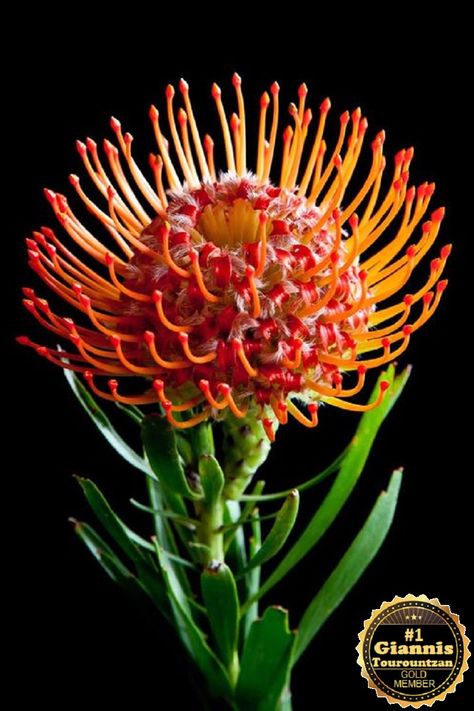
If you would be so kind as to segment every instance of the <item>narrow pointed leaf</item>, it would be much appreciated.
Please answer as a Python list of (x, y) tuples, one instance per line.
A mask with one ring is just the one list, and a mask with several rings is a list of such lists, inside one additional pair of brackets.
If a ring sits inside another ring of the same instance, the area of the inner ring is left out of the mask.
[(138, 546), (131, 540), (126, 526), (111, 508), (108, 502), (95, 484), (91, 480), (79, 478), (77, 479), (84, 493), (89, 504), (99, 520), (113, 539), (130, 559), (135, 562), (144, 560), (144, 555)]
[(220, 657), (226, 668), (230, 669), (236, 659), (239, 619), (239, 604), (236, 583), (230, 568), (224, 563), (215, 561), (205, 568), (201, 576), (201, 590), (212, 632), (220, 653)]
[(192, 499), (197, 499), (201, 496), (191, 489), (185, 475), (180, 459), (177, 448), (176, 433), (167, 421), (158, 415), (149, 415), (142, 421), (142, 439), (145, 451), (152, 470), (166, 491)]
[[(130, 571), (123, 564), (105, 541), (96, 532), (92, 527), (85, 523), (70, 519), (74, 527), (74, 531), (83, 542), (91, 553), (102, 566), (113, 581), (119, 583), (122, 578), (131, 575)], [(105, 553), (107, 555), (106, 564), (103, 563)], [(109, 566), (108, 561), (113, 561), (113, 564)]]
[(106, 440), (117, 452), (120, 456), (133, 466), (149, 476), (153, 476), (144, 460), (125, 442), (112, 425), (109, 419), (88, 390), (77, 376), (71, 371), (65, 369), (64, 374), (69, 385), (74, 394), (82, 406)]
[(252, 625), (244, 649), (241, 662), (241, 669), (236, 691), (236, 696), (238, 707), (249, 711), (275, 711), (281, 696), (288, 684), (296, 633), (290, 631), (288, 625), (288, 613), (281, 608), (269, 607), (265, 612), (261, 620), (257, 620)]
[[(160, 515), (158, 512), (168, 506), (177, 508), (178, 512), (172, 511), (178, 515), (181, 515), (182, 507), (182, 498), (175, 495), (170, 495), (168, 501), (165, 501), (164, 492), (158, 480), (147, 478), (146, 482), (152, 510), (155, 509), (156, 513), (153, 513), (154, 529), (155, 535), (162, 549), (168, 552), (168, 556), (178, 555), (178, 547), (175, 538), (174, 532), (169, 522), (166, 517)], [(189, 582), (185, 573), (180, 565), (173, 566), (184, 590), (189, 590)], [(177, 526), (178, 535), (183, 535), (185, 542), (188, 538), (182, 534), (182, 526)], [(184, 512), (187, 514), (185, 507)]]
[(166, 619), (171, 620), (171, 612), (164, 584), (160, 577), (159, 571), (150, 569), (147, 565), (140, 564), (137, 566), (139, 577), (138, 579), (120, 560), (115, 553), (103, 539), (88, 524), (72, 520), (76, 533), (112, 580), (119, 585), (128, 593), (143, 601), (143, 595), (149, 597)]
[[(338, 515), (355, 486), (363, 470), (379, 428), (398, 398), (411, 372), (408, 368), (398, 376), (394, 377), (394, 367), (390, 365), (386, 372), (381, 375), (372, 395), (372, 400), (376, 397), (379, 391), (380, 380), (386, 380), (391, 383), (381, 404), (376, 408), (364, 413), (336, 478), (330, 490), (315, 514), (302, 534), (274, 571), (261, 587), (258, 593), (258, 598), (262, 597), (292, 569), (318, 542)], [(251, 604), (251, 599), (247, 604)]]
[[(259, 551), (262, 542), (261, 537), (261, 527), (258, 509), (254, 509), (251, 515), (251, 520), (252, 534), (249, 540), (249, 555), (253, 556)], [(244, 578), (246, 586), (246, 598), (253, 598), (257, 593), (260, 585), (261, 569), (257, 566), (249, 570), (246, 574)], [(242, 617), (241, 622), (242, 635), (244, 640), (246, 640), (251, 626), (258, 616), (259, 603), (256, 599)]]
[(170, 575), (170, 568), (158, 544), (156, 550), (161, 570), (167, 589), (178, 633), (186, 649), (205, 678), (212, 695), (217, 698), (230, 698), (232, 693), (229, 678), (223, 666), (208, 645), (204, 635), (193, 620), (189, 611), (183, 605), (183, 601), (176, 596), (175, 586)]
[(255, 567), (260, 566), (279, 552), (284, 545), (295, 523), (299, 506), (299, 494), (297, 490), (292, 490), (279, 511), (273, 526), (257, 552), (250, 560), (245, 572)]
[(295, 652), (295, 661), (299, 658), (324, 623), (341, 602), (357, 581), (375, 556), (380, 548), (392, 523), (397, 502), (402, 476), (402, 470), (396, 470), (392, 476), (387, 490), (381, 493), (368, 518), (351, 545), (309, 606), (304, 614), (298, 629), (298, 636)]
[(139, 408), (135, 406), (121, 404), (118, 402), (114, 404), (116, 404), (117, 408), (123, 412), (134, 422), (140, 426), (142, 421), (145, 416), (143, 412)]
[(223, 472), (217, 460), (211, 455), (202, 455), (199, 460), (199, 472), (204, 495), (205, 505), (212, 507), (218, 502), (223, 490), (225, 481)]

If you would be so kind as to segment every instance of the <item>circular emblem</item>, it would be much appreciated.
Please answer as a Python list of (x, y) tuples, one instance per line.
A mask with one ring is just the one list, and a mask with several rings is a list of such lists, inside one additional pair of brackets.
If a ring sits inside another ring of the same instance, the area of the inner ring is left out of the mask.
[(365, 621), (363, 631), (359, 634), (358, 661), (369, 686), (375, 690), (378, 697), (384, 698), (390, 703), (406, 707), (431, 706), (435, 701), (444, 699), (447, 694), (453, 692), (468, 668), (467, 661), (470, 655), (465, 629), (457, 615), (451, 612), (449, 606), (441, 605), (438, 599), (409, 595), (403, 598), (397, 596), (389, 603), (385, 602)]

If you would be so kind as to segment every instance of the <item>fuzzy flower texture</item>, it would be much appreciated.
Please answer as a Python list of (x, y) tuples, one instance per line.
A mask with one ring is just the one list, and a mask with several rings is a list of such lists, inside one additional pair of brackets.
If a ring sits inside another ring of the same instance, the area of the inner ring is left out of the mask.
[[(185, 80), (179, 82), (182, 106), (176, 110), (174, 87), (166, 88), (166, 138), (163, 118), (153, 105), (149, 111), (158, 151), (149, 155), (150, 172), (147, 178), (132, 156), (132, 138), (113, 117), (111, 125), (117, 144), (104, 140), (102, 156), (94, 140), (76, 143), (90, 183), (100, 196), (97, 204), (75, 174), (69, 180), (93, 219), (82, 222), (65, 196), (49, 189), (44, 192), (70, 243), (45, 226), (27, 240), (30, 265), (47, 287), (79, 313), (78, 321), (59, 315), (31, 289), (25, 289), (25, 306), (45, 328), (74, 346), (62, 352), (22, 337), (18, 340), (57, 365), (82, 373), (94, 393), (110, 401), (137, 405), (160, 404), (173, 426), (186, 429), (208, 418), (245, 417), (251, 407), (273, 440), (276, 423), (285, 424), (290, 414), (307, 427), (316, 426), (320, 402), (359, 412), (379, 404), (388, 383), (382, 381), (378, 399), (366, 406), (348, 400), (362, 390), (368, 369), (379, 367), (403, 354), (413, 333), (435, 312), (447, 283), (440, 279), (451, 248), (445, 245), (411, 293), (406, 287), (414, 270), (435, 242), (445, 210), (438, 207), (424, 223), (435, 184), (409, 185), (409, 169), (414, 149), (401, 150), (388, 170), (383, 152), (384, 132), (375, 135), (366, 169), (357, 169), (367, 131), (367, 122), (359, 109), (341, 114), (335, 146), (327, 146), (324, 134), (331, 101), (324, 99), (314, 122), (304, 83), (299, 89), (297, 103), (289, 106), (290, 123), (279, 138), (279, 86), (275, 82), (261, 97), (256, 139), (256, 165), (248, 166), (247, 125), (240, 76), (233, 75), (237, 111), (228, 118), (216, 83), (212, 88), (226, 160), (224, 173), (215, 167), (213, 139), (206, 134), (202, 141)], [(135, 376), (134, 387), (122, 382), (126, 376)]]

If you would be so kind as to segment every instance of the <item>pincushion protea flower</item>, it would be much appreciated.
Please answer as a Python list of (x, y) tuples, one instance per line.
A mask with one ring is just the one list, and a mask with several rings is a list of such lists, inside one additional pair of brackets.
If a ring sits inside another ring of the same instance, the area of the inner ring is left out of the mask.
[[(274, 422), (285, 423), (289, 413), (306, 426), (315, 426), (320, 401), (358, 412), (380, 403), (386, 383), (382, 381), (378, 398), (367, 406), (348, 400), (362, 390), (367, 370), (396, 359), (406, 348), (411, 336), (435, 311), (447, 282), (440, 279), (451, 247), (447, 245), (432, 262), (425, 282), (413, 293), (406, 292), (408, 280), (437, 237), (444, 210), (440, 207), (423, 223), (435, 185), (409, 186), (409, 167), (413, 157), (412, 147), (396, 154), (392, 173), (386, 174), (383, 131), (371, 142), (371, 167), (355, 189), (352, 179), (362, 151), (368, 123), (359, 110), (342, 114), (336, 145), (329, 150), (323, 135), (331, 102), (322, 101), (314, 130), (304, 83), (298, 90), (298, 104), (290, 104), (291, 125), (284, 129), (281, 145), (277, 139), (279, 120), (279, 86), (275, 83), (261, 96), (255, 165), (248, 166), (247, 125), (240, 77), (233, 75), (238, 110), (228, 120), (217, 84), (211, 88), (222, 130), (227, 172), (217, 172), (214, 159), (214, 142), (207, 134), (202, 141), (185, 80), (178, 83), (184, 105), (176, 112), (174, 87), (166, 88), (168, 141), (155, 106), (149, 112), (159, 152), (150, 156), (151, 178), (146, 178), (132, 156), (132, 137), (115, 118), (110, 121), (117, 145), (105, 140), (103, 160), (93, 139), (77, 143), (77, 150), (103, 204), (94, 203), (76, 175), (70, 175), (71, 183), (107, 239), (83, 225), (64, 195), (46, 189), (45, 193), (61, 226), (84, 254), (79, 258), (52, 229), (44, 228), (27, 240), (30, 265), (48, 287), (89, 321), (87, 325), (59, 315), (31, 289), (25, 289), (25, 306), (50, 332), (73, 343), (73, 351), (59, 352), (23, 337), (19, 340), (61, 367), (84, 373), (91, 389), (103, 398), (126, 404), (160, 403), (173, 426), (186, 429), (210, 417), (220, 418), (229, 410), (239, 419), (255, 408), (270, 439), (274, 436)], [(119, 380), (127, 375), (144, 378), (140, 393), (125, 392)], [(108, 379), (108, 392), (99, 381), (104, 375)], [(293, 400), (306, 403), (306, 415)], [(275, 156), (281, 150), (279, 167)]]

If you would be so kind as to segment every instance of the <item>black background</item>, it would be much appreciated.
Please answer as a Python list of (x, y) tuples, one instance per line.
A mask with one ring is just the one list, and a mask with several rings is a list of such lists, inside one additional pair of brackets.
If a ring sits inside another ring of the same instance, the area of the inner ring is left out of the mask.
[[(200, 120), (215, 128), (209, 89), (215, 79), (231, 97), (230, 76), (235, 69), (242, 75), (249, 107), (275, 78), (281, 83), (283, 100), (293, 100), (299, 82), (307, 81), (315, 108), (326, 95), (331, 95), (335, 115), (361, 104), (373, 133), (386, 128), (388, 156), (403, 146), (415, 145), (414, 180), (436, 180), (438, 186), (433, 206), (446, 205), (448, 211), (439, 244), (454, 242), (454, 251), (446, 272), (451, 282), (436, 317), (414, 337), (408, 357), (415, 369), (400, 402), (383, 428), (365, 474), (345, 510), (321, 544), (267, 600), (290, 607), (292, 625), (356, 533), (394, 466), (402, 464), (406, 471), (395, 522), (381, 553), (327, 624), (295, 670), (293, 689), (296, 710), (326, 708), (327, 698), (345, 708), (384, 709), (361, 678), (354, 649), (365, 618), (385, 600), (410, 593), (436, 597), (460, 614), (472, 634), (472, 591), (466, 577), (472, 555), (467, 536), (472, 507), (467, 485), (473, 472), (470, 460), (470, 348), (466, 341), (472, 331), (468, 248), (472, 240), (471, 199), (467, 181), (472, 127), (467, 123), (468, 49), (462, 18), (432, 17), (432, 25), (416, 27), (400, 20), (394, 5), (389, 22), (373, 15), (360, 35), (350, 15), (312, 20), (299, 8), (297, 18), (277, 13), (275, 27), (235, 6), (195, 17), (177, 9), (175, 13), (116, 11), (102, 27), (85, 11), (70, 19), (28, 15), (28, 27), (19, 19), (10, 25), (15, 47), (4, 59), (7, 128), (2, 136), (4, 153), (2, 299), (6, 356), (2, 385), (4, 420), (11, 428), (4, 446), (11, 459), (4, 458), (5, 573), (12, 600), (4, 610), (14, 630), (9, 645), (17, 706), (42, 702), (62, 708), (94, 698), (111, 706), (130, 698), (134, 708), (195, 706), (182, 658), (170, 632), (141, 611), (132, 609), (75, 538), (66, 517), (90, 518), (72, 474), (94, 477), (121, 513), (128, 513), (127, 497), (144, 498), (141, 479), (112, 453), (75, 402), (60, 372), (12, 342), (16, 333), (38, 334), (33, 322), (20, 307), (21, 285), (39, 285), (26, 266), (23, 238), (35, 227), (55, 222), (40, 190), (45, 186), (70, 193), (66, 174), (81, 171), (74, 145), (75, 138), (111, 136), (107, 117), (116, 115), (142, 146), (144, 157), (154, 144), (146, 115), (149, 103), (164, 103), (164, 86), (184, 76), (190, 83)], [(355, 415), (326, 409), (317, 433), (291, 425), (280, 436), (264, 471), (269, 487), (282, 488), (316, 472), (338, 452), (356, 425)], [(443, 704), (445, 709), (465, 709), (472, 684), (471, 671), (462, 687)], [(322, 492), (305, 495), (302, 519), (313, 511)], [(132, 513), (131, 520), (146, 529), (146, 520)], [(158, 701), (171, 690), (173, 700)]]

